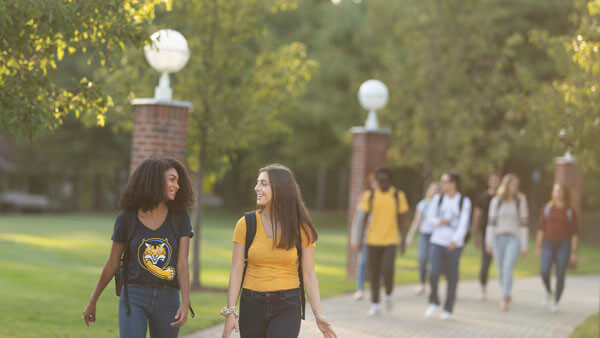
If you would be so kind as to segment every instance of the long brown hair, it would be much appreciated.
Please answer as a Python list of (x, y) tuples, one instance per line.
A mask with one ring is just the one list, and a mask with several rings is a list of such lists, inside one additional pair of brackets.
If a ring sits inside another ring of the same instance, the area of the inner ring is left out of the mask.
[(305, 232), (309, 244), (315, 242), (318, 237), (317, 232), (303, 200), (299, 187), (291, 170), (283, 165), (273, 164), (260, 169), (258, 174), (266, 172), (269, 178), (272, 194), (269, 219), (270, 218), (273, 224), (280, 225), (281, 237), (274, 243), (276, 248), (288, 250), (296, 246), (300, 228)]
[[(556, 182), (555, 185), (557, 185), (560, 189), (562, 193), (563, 202), (566, 209), (568, 209), (572, 208), (571, 203), (570, 192), (568, 188), (567, 188), (565, 184)], [(555, 206), (554, 204), (554, 200), (552, 197), (549, 203), (553, 206)]]
[[(519, 181), (519, 179), (517, 175), (513, 173), (507, 173), (503, 178), (499, 187), (497, 191), (497, 195), (500, 200), (504, 201), (508, 201), (509, 195), (510, 194), (509, 187), (510, 183), (514, 181), (515, 180)], [(517, 191), (514, 196), (511, 197), (517, 200), (523, 198), (523, 194), (519, 191)]]

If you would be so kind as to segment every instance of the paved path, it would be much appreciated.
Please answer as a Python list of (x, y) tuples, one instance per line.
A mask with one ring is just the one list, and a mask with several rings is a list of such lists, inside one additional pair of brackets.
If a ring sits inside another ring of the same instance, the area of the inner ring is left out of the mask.
[[(490, 281), (487, 301), (479, 301), (479, 287), (477, 281), (464, 281), (459, 284), (458, 297), (453, 317), (450, 321), (442, 321), (437, 317), (428, 320), (422, 316), (427, 306), (426, 296), (413, 295), (414, 285), (398, 286), (394, 292), (395, 310), (375, 318), (367, 318), (365, 314), (369, 306), (368, 300), (352, 301), (350, 294), (325, 299), (322, 305), (327, 316), (333, 323), (338, 336), (342, 338), (403, 337), (566, 337), (591, 314), (597, 313), (599, 306), (600, 276), (568, 276), (559, 313), (552, 313), (540, 304), (544, 294), (540, 278), (522, 278), (514, 281), (513, 290), (513, 302), (511, 308), (506, 314), (498, 311), (499, 287), (497, 280)], [(303, 322), (300, 337), (322, 337), (313, 320), (311, 311), (307, 309), (307, 320)], [(192, 334), (188, 338), (220, 337), (223, 324)], [(442, 296), (446, 286), (441, 283)], [(240, 337), (235, 332), (230, 337)]]

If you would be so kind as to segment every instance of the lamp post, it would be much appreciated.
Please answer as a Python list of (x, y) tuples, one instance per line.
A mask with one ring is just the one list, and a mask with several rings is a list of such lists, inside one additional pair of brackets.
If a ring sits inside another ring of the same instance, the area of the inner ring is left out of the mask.
[(364, 82), (360, 87), (357, 95), (359, 102), (363, 108), (369, 111), (367, 119), (365, 123), (365, 128), (368, 130), (375, 130), (379, 129), (378, 118), (377, 120), (376, 111), (382, 108), (387, 104), (389, 96), (387, 86), (382, 82), (376, 79), (372, 79)]
[[(351, 130), (353, 138), (353, 145), (348, 202), (348, 234), (350, 234), (353, 220), (358, 202), (366, 186), (366, 177), (375, 170), (386, 162), (386, 155), (389, 144), (389, 136), (392, 132), (388, 129), (381, 129), (377, 120), (376, 111), (382, 108), (386, 105), (389, 96), (387, 87), (381, 81), (372, 79), (363, 83), (360, 87), (357, 94), (359, 102), (363, 108), (369, 111), (368, 117), (365, 123), (364, 127), (353, 127)], [(347, 278), (351, 279), (355, 279), (356, 263), (356, 253), (348, 244), (347, 257)], [(350, 243), (350, 238), (348, 235), (348, 243)]]
[(132, 151), (130, 167), (130, 173), (144, 160), (151, 157), (160, 157), (165, 156), (172, 157), (185, 164), (185, 156), (187, 125), (188, 114), (192, 106), (190, 102), (172, 100), (172, 91), (170, 87), (168, 74), (181, 70), (189, 60), (190, 54), (186, 40), (179, 32), (168, 29), (158, 31), (151, 35), (152, 44), (144, 47), (145, 58), (152, 68), (162, 73), (159, 84), (155, 89), (155, 98), (137, 98), (132, 101), (134, 120)]
[(159, 81), (159, 85), (155, 88), (155, 99), (160, 100), (172, 100), (172, 90), (170, 87), (170, 83), (168, 74), (181, 70), (186, 64), (190, 57), (190, 53), (186, 39), (182, 34), (174, 30), (168, 29), (163, 29), (156, 32), (151, 35), (152, 45), (148, 45), (144, 46), (144, 51), (145, 57), (150, 66), (157, 71), (162, 73)]

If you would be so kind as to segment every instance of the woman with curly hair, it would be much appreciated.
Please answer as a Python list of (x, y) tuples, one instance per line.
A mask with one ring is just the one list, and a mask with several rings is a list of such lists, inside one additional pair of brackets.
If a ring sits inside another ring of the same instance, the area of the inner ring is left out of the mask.
[(144, 338), (149, 327), (151, 337), (177, 337), (180, 327), (187, 321), (190, 289), (188, 257), (190, 239), (193, 235), (188, 211), (193, 206), (194, 194), (189, 177), (183, 165), (173, 158), (154, 158), (143, 161), (130, 177), (122, 193), (118, 207), (123, 210), (117, 215), (112, 236), (112, 247), (96, 286), (83, 313), (83, 318), (86, 324), (96, 321), (96, 302), (103, 291), (114, 275), (117, 283), (117, 295), (120, 295), (118, 320), (120, 336), (130, 338)]
[[(337, 337), (330, 323), (324, 316), (321, 308), (319, 287), (314, 268), (315, 247), (317, 239), (317, 233), (292, 172), (286, 167), (279, 165), (270, 165), (259, 170), (259, 174), (255, 188), (258, 210), (247, 213), (237, 223), (234, 231), (232, 263), (227, 300), (227, 306), (220, 312), (226, 319), (222, 337), (229, 337), (233, 330), (239, 330), (242, 338), (262, 338), (297, 337), (300, 330), (301, 319), (304, 319), (305, 289), (311, 305), (317, 325), (325, 338), (333, 338)], [(241, 292), (241, 297), (239, 314), (236, 305)]]

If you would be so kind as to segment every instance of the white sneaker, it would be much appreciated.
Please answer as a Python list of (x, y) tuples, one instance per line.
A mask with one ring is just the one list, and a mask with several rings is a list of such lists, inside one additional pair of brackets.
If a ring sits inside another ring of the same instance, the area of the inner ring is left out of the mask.
[(557, 313), (559, 310), (559, 306), (557, 302), (553, 301), (551, 305), (550, 306), (550, 311), (553, 313)]
[(447, 311), (443, 311), (441, 315), (440, 314), (440, 319), (445, 321), (446, 320), (450, 320), (451, 318), (451, 313)]
[(415, 292), (414, 290), (415, 295), (423, 295), (425, 292), (425, 288), (424, 284), (422, 284), (418, 285), (415, 289)]
[(393, 303), (392, 296), (390, 295), (385, 295), (384, 297), (384, 301), (386, 312), (390, 313), (393, 309)]
[(430, 304), (425, 312), (424, 316), (427, 318), (430, 318), (434, 316), (438, 309), (438, 305), (432, 304)]
[(379, 316), (381, 313), (381, 309), (379, 304), (372, 304), (370, 309), (368, 310), (367, 315), (368, 317), (372, 317)]
[(546, 307), (551, 306), (553, 302), (553, 297), (552, 293), (548, 293), (544, 298), (542, 301), (542, 305)]
[(353, 300), (358, 301), (362, 299), (364, 295), (362, 290), (357, 290), (353, 295), (353, 297), (352, 295)]

